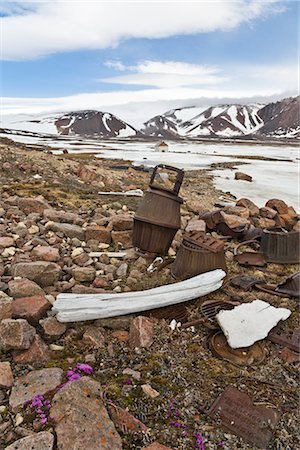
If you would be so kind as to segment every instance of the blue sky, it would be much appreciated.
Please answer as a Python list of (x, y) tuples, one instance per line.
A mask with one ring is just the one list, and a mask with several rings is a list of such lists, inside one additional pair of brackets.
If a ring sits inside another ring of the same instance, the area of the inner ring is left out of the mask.
[[(287, 93), (297, 94), (297, 84), (299, 16), (299, 1), (254, 0), (179, 2), (166, 1), (130, 2), (79, 1), (75, 2), (55, 0), (48, 2), (43, 0), (38, 2), (0, 2), (2, 17), (1, 88), (4, 99), (4, 108), (13, 112), (36, 112), (58, 108), (69, 109), (83, 104), (101, 108), (102, 104), (106, 106), (136, 102), (166, 102), (178, 99), (178, 103), (192, 98), (247, 98), (266, 96), (283, 96)], [(95, 106), (91, 99), (95, 93)]]

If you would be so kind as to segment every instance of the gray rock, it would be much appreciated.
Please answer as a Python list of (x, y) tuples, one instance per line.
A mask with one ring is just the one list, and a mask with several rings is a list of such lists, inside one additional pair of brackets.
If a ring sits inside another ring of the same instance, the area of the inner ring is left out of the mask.
[(54, 436), (50, 432), (44, 431), (45, 432), (40, 432), (20, 439), (7, 447), (5, 450), (52, 450), (54, 445)]

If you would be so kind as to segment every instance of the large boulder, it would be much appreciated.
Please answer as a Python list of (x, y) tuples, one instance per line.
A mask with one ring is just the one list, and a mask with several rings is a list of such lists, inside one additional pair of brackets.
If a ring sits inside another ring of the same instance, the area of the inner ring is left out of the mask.
[(41, 432), (32, 434), (26, 437), (20, 439), (16, 441), (12, 444), (8, 446), (5, 450), (52, 450), (54, 445), (54, 435), (47, 431), (43, 431)]
[(68, 384), (54, 396), (52, 403), (51, 415), (56, 422), (55, 429), (57, 436), (57, 446), (58, 450), (85, 450), (89, 449), (110, 450), (122, 450), (122, 441), (111, 420), (103, 403), (101, 387), (99, 383), (87, 377), (84, 377), (79, 380)]

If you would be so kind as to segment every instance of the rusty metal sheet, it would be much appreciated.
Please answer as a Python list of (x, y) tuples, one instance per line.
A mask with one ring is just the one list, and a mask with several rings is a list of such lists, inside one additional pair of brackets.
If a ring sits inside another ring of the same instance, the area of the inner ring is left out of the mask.
[(188, 233), (184, 235), (184, 241), (187, 241), (199, 247), (214, 253), (216, 253), (220, 252), (224, 250), (224, 242), (219, 239), (217, 239), (205, 234), (204, 232), (194, 231)]
[(231, 279), (231, 284), (234, 286), (239, 287), (245, 290), (248, 290), (255, 285), (264, 282), (264, 280), (252, 276), (244, 275), (239, 275)]
[(280, 330), (277, 327), (270, 331), (267, 338), (272, 342), (281, 345), (299, 353), (300, 351), (300, 331), (298, 330)]
[(263, 267), (267, 264), (267, 260), (265, 255), (263, 253), (259, 252), (246, 252), (235, 255), (234, 255), (233, 259), (241, 265), (246, 266), (250, 266)]
[(279, 284), (278, 285), (275, 290), (276, 292), (294, 297), (300, 297), (300, 272), (297, 272), (287, 279)]
[(223, 393), (212, 405), (208, 413), (211, 418), (219, 421), (220, 425), (225, 429), (239, 436), (262, 449), (266, 449), (275, 429), (280, 417), (279, 411), (274, 408), (270, 408), (265, 406), (255, 406), (247, 394), (241, 392), (233, 386), (228, 386)]
[(256, 365), (261, 364), (265, 358), (265, 352), (262, 344), (258, 342), (247, 348), (232, 349), (228, 344), (225, 335), (220, 330), (209, 339), (209, 346), (211, 350), (214, 355), (225, 360), (241, 366), (245, 366)]

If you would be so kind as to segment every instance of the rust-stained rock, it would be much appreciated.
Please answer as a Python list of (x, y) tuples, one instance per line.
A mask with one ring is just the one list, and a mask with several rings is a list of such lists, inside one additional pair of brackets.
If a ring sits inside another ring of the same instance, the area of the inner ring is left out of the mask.
[(53, 434), (47, 431), (42, 431), (42, 432), (31, 434), (31, 435), (18, 440), (8, 446), (5, 450), (52, 450), (54, 445), (54, 438)]
[(87, 377), (84, 377), (79, 380), (68, 384), (55, 395), (52, 402), (51, 414), (55, 421), (55, 429), (57, 436), (57, 446), (58, 450), (85, 450), (89, 449), (114, 450), (122, 450), (122, 443), (121, 439), (108, 415), (107, 411), (103, 403), (101, 387), (99, 383)]
[(248, 219), (250, 215), (250, 212), (248, 208), (247, 207), (239, 206), (230, 206), (223, 208), (223, 210), (227, 214), (239, 216), (243, 218)]
[(90, 182), (96, 180), (97, 176), (97, 172), (92, 168), (89, 167), (85, 165), (81, 165), (79, 169), (77, 174), (80, 179), (86, 182)]
[(113, 332), (112, 332), (111, 336), (116, 339), (120, 341), (121, 342), (128, 342), (129, 340), (129, 335), (128, 331), (122, 330), (117, 330)]
[(115, 214), (110, 221), (110, 228), (111, 226), (114, 231), (119, 231), (132, 230), (133, 228), (133, 217), (128, 214)]
[(259, 209), (256, 204), (249, 199), (247, 198), (241, 198), (236, 202), (236, 206), (241, 206), (247, 208), (248, 208), (250, 216), (252, 217), (260, 215), (259, 214)]
[(110, 244), (111, 240), (111, 234), (109, 230), (102, 226), (97, 225), (95, 224), (96, 225), (91, 225), (86, 228), (85, 235), (85, 239), (86, 241), (93, 240), (103, 243)]
[(132, 247), (133, 246), (132, 239), (132, 230), (127, 230), (125, 231), (112, 231), (111, 235), (112, 237), (113, 242), (116, 244), (120, 244), (122, 248), (127, 249)]
[(40, 295), (36, 295), (36, 296), (20, 298), (17, 299), (12, 302), (12, 314), (13, 318), (21, 318), (26, 319), (30, 322), (36, 322), (44, 316), (47, 311), (51, 308), (51, 304), (48, 301), (45, 296)]
[(22, 278), (22, 279), (11, 280), (8, 284), (9, 288), (9, 292), (10, 294), (13, 298), (28, 297), (38, 295), (44, 295), (44, 292), (42, 288), (36, 283), (26, 278)]
[(243, 226), (249, 223), (249, 220), (245, 218), (232, 214), (226, 214), (225, 212), (221, 211), (221, 216), (222, 214), (225, 223), (231, 228), (236, 228), (242, 226)]
[(271, 208), (267, 207), (261, 207), (259, 211), (261, 219), (262, 218), (274, 219), (277, 215), (278, 214), (277, 211)]
[(6, 362), (0, 362), (0, 389), (6, 389), (10, 388), (13, 384), (13, 375), (11, 367), (10, 362), (4, 361)]
[(18, 364), (38, 364), (43, 363), (48, 361), (50, 357), (49, 350), (47, 346), (40, 337), (41, 336), (36, 335), (29, 349), (23, 351), (19, 353), (14, 353), (13, 358), (14, 362)]
[(275, 227), (276, 223), (273, 219), (263, 218), (258, 218), (255, 224), (257, 227), (264, 228), (271, 228)]
[(199, 217), (193, 217), (188, 223), (185, 229), (186, 232), (195, 231), (201, 231), (205, 232), (206, 230), (206, 224), (204, 220), (197, 218)]
[(36, 334), (35, 328), (30, 325), (27, 321), (28, 320), (20, 319), (15, 320), (11, 319), (5, 319), (0, 322), (0, 349), (3, 349), (5, 351), (13, 349), (28, 349), (33, 341)]
[(154, 338), (154, 325), (153, 321), (147, 317), (141, 316), (137, 316), (139, 317), (134, 318), (131, 325), (130, 330), (129, 341), (131, 347), (144, 347), (148, 348), (152, 345)]
[(21, 262), (16, 264), (12, 266), (12, 273), (14, 277), (23, 277), (36, 282), (39, 286), (43, 287), (52, 285), (56, 283), (59, 279), (61, 275), (61, 268), (56, 263), (44, 261), (36, 261), (34, 262)]
[(277, 199), (272, 199), (268, 200), (265, 206), (273, 209), (277, 211), (280, 215), (283, 214), (287, 214), (288, 212), (288, 206), (284, 201)]
[(95, 278), (96, 274), (96, 270), (92, 267), (74, 267), (76, 268), (72, 269), (72, 274), (75, 280), (81, 282), (92, 282)]
[(88, 327), (83, 336), (83, 342), (89, 346), (99, 348), (103, 348), (105, 345), (105, 339), (100, 329), (96, 327), (92, 326)]
[(9, 404), (12, 410), (15, 411), (29, 401), (36, 395), (43, 395), (50, 391), (52, 391), (58, 387), (63, 382), (63, 378), (64, 374), (62, 369), (58, 368), (48, 368), (44, 369), (32, 371), (27, 374), (20, 377), (16, 380), (12, 389), (11, 394), (9, 400)]

